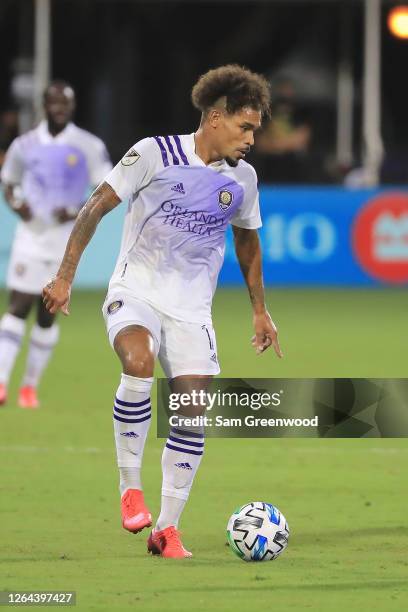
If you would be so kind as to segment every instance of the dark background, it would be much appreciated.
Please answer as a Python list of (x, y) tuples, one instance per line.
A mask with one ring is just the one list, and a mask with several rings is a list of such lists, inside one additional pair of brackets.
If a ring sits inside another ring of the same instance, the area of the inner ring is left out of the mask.
[[(291, 57), (309, 55), (311, 63), (328, 76), (328, 95), (302, 101), (314, 126), (312, 149), (315, 154), (332, 155), (335, 149), (336, 103), (335, 78), (343, 40), (352, 59), (356, 91), (355, 112), (355, 156), (358, 161), (361, 149), (361, 88), (363, 32), (363, 1), (350, 1), (222, 2), (143, 2), (128, 0), (56, 0), (52, 8), (52, 76), (69, 80), (76, 89), (78, 98), (77, 123), (101, 136), (106, 142), (115, 162), (125, 150), (138, 139), (147, 135), (191, 132), (200, 119), (190, 103), (190, 90), (200, 74), (212, 67), (225, 63), (238, 62), (272, 77)], [(393, 3), (386, 1), (383, 5), (382, 69), (383, 136), (387, 149), (405, 150), (408, 136), (406, 113), (408, 94), (405, 82), (408, 62), (408, 42), (396, 39), (387, 31), (386, 16)], [(11, 105), (10, 85), (16, 57), (33, 56), (33, 3), (29, 0), (0, 0), (0, 53), (2, 64), (0, 95), (0, 112)]]

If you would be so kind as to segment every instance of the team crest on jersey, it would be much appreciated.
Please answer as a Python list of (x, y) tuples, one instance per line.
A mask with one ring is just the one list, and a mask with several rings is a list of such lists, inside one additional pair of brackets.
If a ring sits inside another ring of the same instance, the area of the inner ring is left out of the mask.
[(111, 315), (117, 312), (123, 305), (123, 301), (121, 300), (116, 300), (109, 305), (107, 309), (108, 314)]
[(139, 160), (140, 156), (140, 155), (136, 150), (132, 148), (126, 154), (122, 159), (121, 161), (122, 165), (127, 166), (129, 166), (133, 164)]
[(219, 192), (218, 199), (219, 205), (222, 210), (225, 211), (229, 208), (233, 200), (233, 193), (230, 191), (226, 190), (222, 190)]
[(18, 276), (22, 276), (25, 274), (26, 270), (26, 265), (25, 265), (21, 263), (17, 263), (15, 266), (15, 274)]
[(76, 154), (72, 153), (68, 155), (66, 159), (67, 163), (67, 165), (72, 167), (76, 165), (78, 162), (78, 157)]

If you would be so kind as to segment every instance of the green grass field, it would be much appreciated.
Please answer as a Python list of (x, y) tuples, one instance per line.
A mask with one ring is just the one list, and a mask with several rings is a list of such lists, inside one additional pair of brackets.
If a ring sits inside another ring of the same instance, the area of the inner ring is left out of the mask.
[[(408, 448), (407, 439), (299, 439), (239, 440), (211, 439), (181, 523), (184, 541), (196, 556), (190, 560), (171, 562), (146, 555), (145, 533), (134, 536), (121, 529), (111, 419), (112, 399), (121, 369), (105, 338), (100, 309), (102, 293), (74, 293), (70, 318), (62, 321), (62, 339), (41, 386), (42, 408), (34, 413), (16, 408), (16, 391), (23, 367), (24, 353), (19, 360), (12, 380), (9, 405), (0, 411), (0, 590), (76, 590), (79, 610), (246, 610), (258, 608), (278, 610), (360, 610), (402, 611), (408, 608), (408, 529), (406, 503)], [(219, 291), (214, 311), (222, 375), (234, 377), (407, 377), (406, 332), (407, 294), (403, 290), (369, 291), (275, 290), (268, 296), (272, 314), (279, 326), (284, 358), (280, 363), (271, 352), (256, 358), (248, 342), (251, 335), (250, 311), (244, 291)], [(255, 499), (273, 502), (284, 512), (292, 531), (288, 549), (275, 563), (246, 564), (235, 557), (225, 544), (225, 525), (234, 507)], [(161, 480), (160, 461), (163, 440), (156, 440), (154, 422), (145, 454), (144, 471), (145, 494), (155, 517), (158, 513)], [(4, 310), (5, 294), (0, 292), (0, 308)]]

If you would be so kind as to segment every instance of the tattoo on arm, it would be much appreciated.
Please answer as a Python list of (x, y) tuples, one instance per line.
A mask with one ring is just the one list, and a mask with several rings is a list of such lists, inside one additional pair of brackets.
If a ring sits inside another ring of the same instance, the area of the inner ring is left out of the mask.
[(104, 182), (95, 190), (81, 210), (78, 216), (69, 239), (61, 265), (56, 276), (72, 283), (82, 253), (92, 237), (98, 224), (104, 215), (115, 208), (120, 203), (120, 199), (110, 185)]
[(235, 249), (242, 273), (248, 288), (250, 300), (254, 310), (265, 310), (265, 301), (264, 288), (262, 274), (262, 264), (260, 244), (257, 230), (251, 230), (240, 228), (233, 226)]

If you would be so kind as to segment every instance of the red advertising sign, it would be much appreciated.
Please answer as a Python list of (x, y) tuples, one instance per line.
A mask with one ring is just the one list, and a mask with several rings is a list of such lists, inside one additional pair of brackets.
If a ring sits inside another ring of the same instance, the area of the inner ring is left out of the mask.
[(382, 281), (401, 284), (408, 281), (408, 194), (401, 192), (388, 192), (377, 196), (366, 203), (356, 216), (352, 231), (352, 244), (355, 257), (363, 269), (371, 276)]

